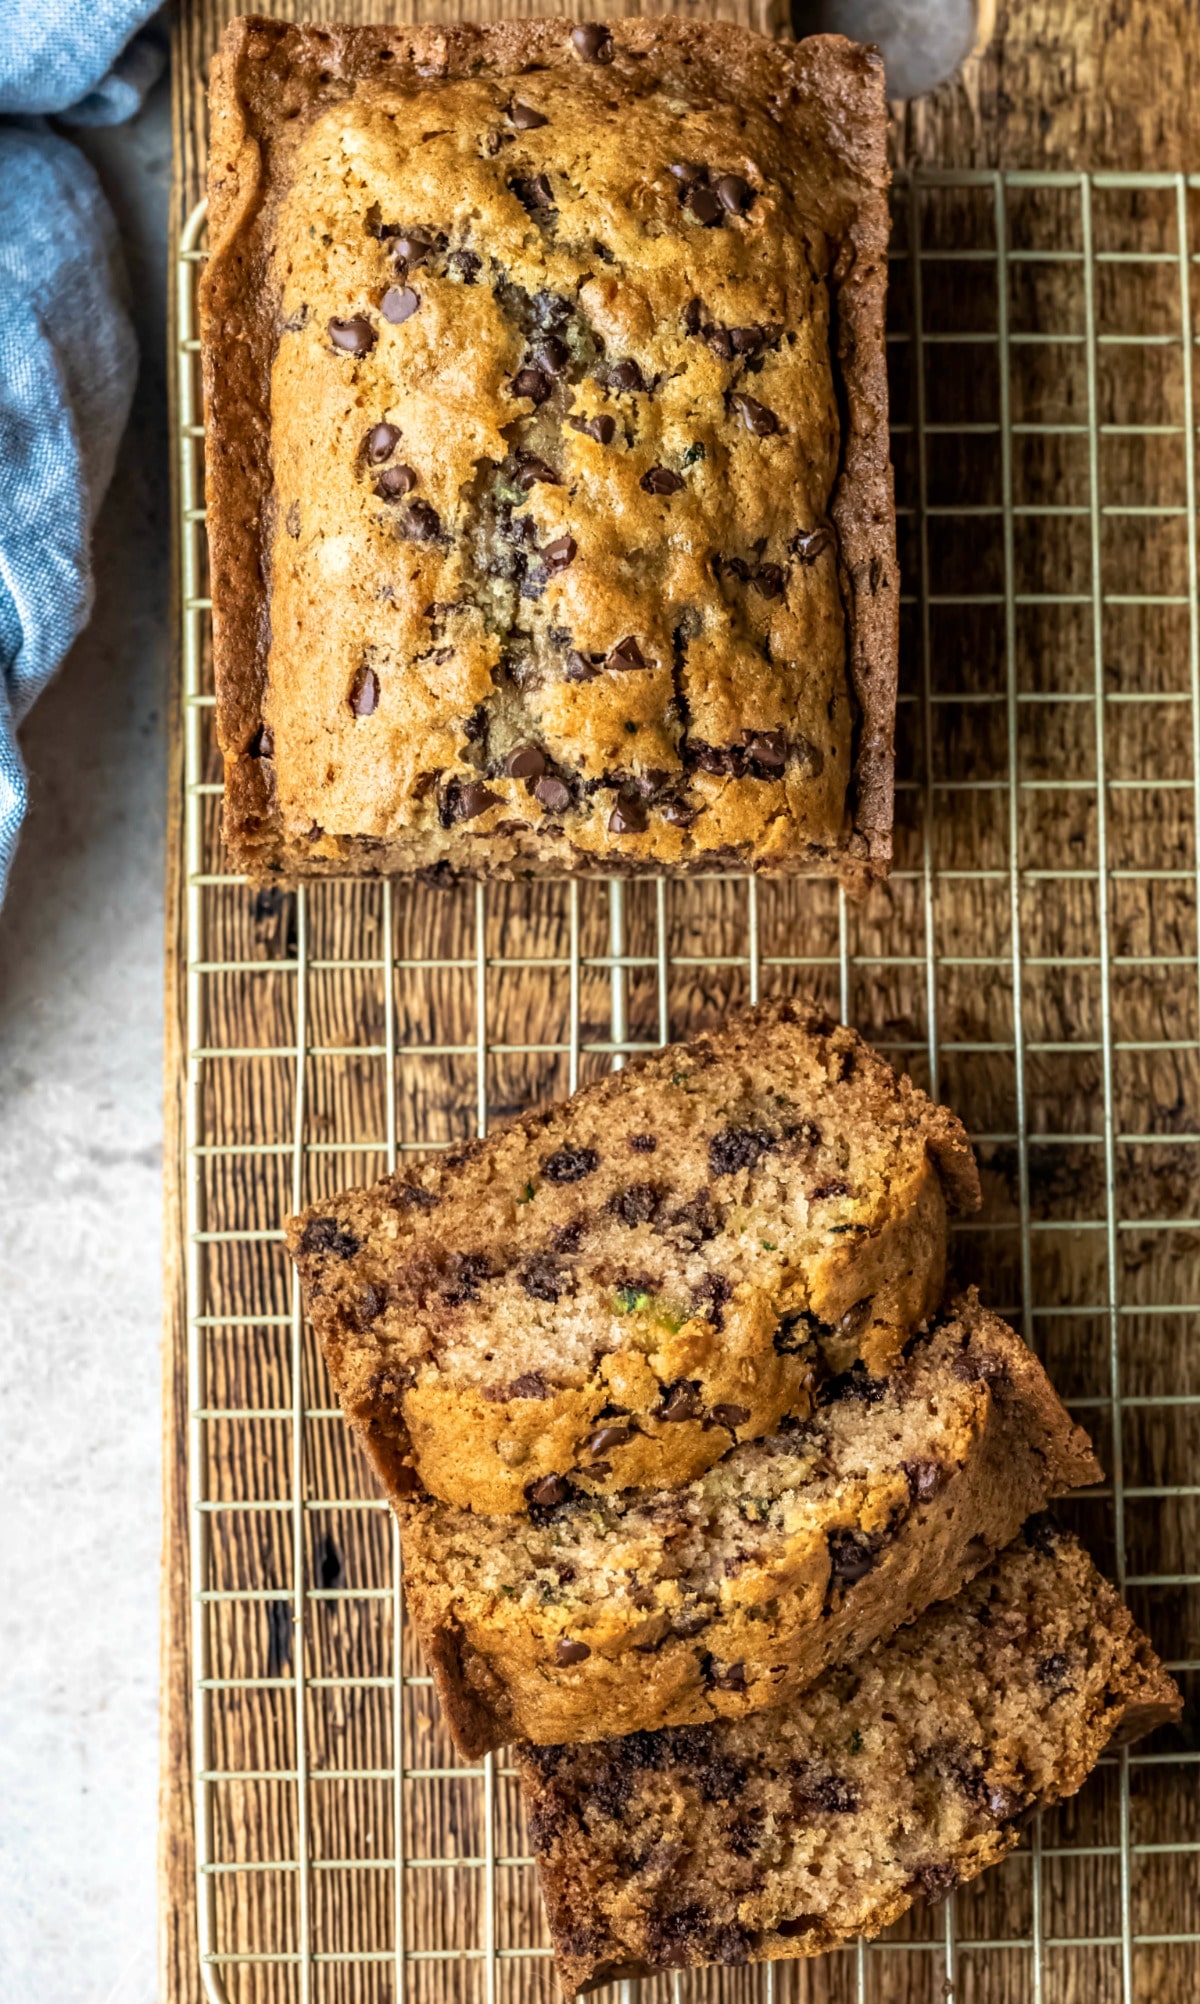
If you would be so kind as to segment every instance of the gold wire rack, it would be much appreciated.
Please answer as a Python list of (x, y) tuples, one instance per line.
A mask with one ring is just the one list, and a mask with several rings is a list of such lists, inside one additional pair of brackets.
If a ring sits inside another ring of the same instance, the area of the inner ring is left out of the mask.
[[(985, 1212), (958, 1229), (957, 1268), (1019, 1325), (1097, 1441), (1108, 1478), (1068, 1510), (1192, 1697), (1200, 1664), (1200, 934), (1200, 673), (1194, 379), (1200, 176), (981, 172), (914, 176), (896, 188), (890, 336), (904, 631), (896, 867), (889, 885), (855, 908), (832, 885), (737, 878), (503, 886), (335, 882), (287, 893), (250, 887), (223, 860), (208, 635), (195, 299), (204, 209), (187, 222), (178, 262), (180, 508), (186, 776), (187, 1260), (196, 1894), (203, 1982), (217, 2004), (538, 2004), (555, 1990), (511, 1769), (502, 1755), (472, 1766), (454, 1756), (404, 1622), (398, 1531), (347, 1444), (282, 1248), (282, 1216), (318, 1195), (393, 1167), (402, 1151), (449, 1146), (506, 1114), (782, 987), (814, 989), (969, 1121), (984, 1171)], [(820, 1962), (667, 1976), (641, 1986), (648, 2004), (811, 2000), (1170, 2004), (1200, 1996), (1200, 1751), (1186, 1725), (1107, 1760), (1079, 1799), (1038, 1820), (1009, 1862), (935, 1911)]]

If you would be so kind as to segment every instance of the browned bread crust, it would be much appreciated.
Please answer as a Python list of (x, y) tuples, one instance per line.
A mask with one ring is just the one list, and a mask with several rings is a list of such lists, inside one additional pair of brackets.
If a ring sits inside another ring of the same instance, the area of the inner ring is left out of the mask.
[(816, 1375), (864, 1359), (875, 1372), (888, 1370), (942, 1297), (948, 1207), (969, 1208), (978, 1198), (975, 1163), (961, 1124), (892, 1070), (851, 1031), (805, 1003), (779, 999), (732, 1018), (719, 1030), (640, 1061), (447, 1157), (426, 1159), (373, 1187), (318, 1204), (288, 1225), (289, 1241), (341, 1405), (394, 1499), (421, 1485), (450, 1503), (489, 1512), (521, 1511), (568, 1491), (591, 1494), (691, 1481), (729, 1448), (810, 1409)]
[(553, 1743), (738, 1717), (780, 1703), (961, 1585), (1053, 1495), (1100, 1477), (1087, 1436), (1069, 1420), (1033, 1353), (971, 1296), (929, 1336), (917, 1338), (900, 1370), (882, 1382), (855, 1371), (825, 1386), (814, 1415), (768, 1440), (745, 1442), (686, 1488), (569, 1501), (529, 1519), (488, 1519), (431, 1501), (401, 1505), (407, 1599), (455, 1740), (468, 1757), (513, 1740)]
[(1043, 1519), (959, 1594), (782, 1710), (730, 1723), (575, 1747), (524, 1749), (517, 1758), (563, 1989), (568, 1997), (615, 1978), (704, 1963), (734, 1964), (817, 1954), (862, 1934), (872, 1938), (918, 1899), (939, 1900), (1013, 1849), (1024, 1817), (1077, 1791), (1106, 1747), (1179, 1717), (1180, 1696), (1121, 1601), (1074, 1539)]
[[(501, 875), (595, 869), (744, 867), (836, 871), (855, 887), (886, 871), (891, 849), (897, 593), (883, 323), (887, 233), (884, 82), (878, 56), (833, 36), (780, 45), (725, 24), (664, 19), (614, 22), (602, 63), (581, 61), (565, 20), (426, 27), (316, 27), (246, 17), (228, 27), (211, 77), (210, 254), (201, 289), (218, 732), (226, 765), (225, 833), (236, 864), (255, 872), (446, 871)], [(712, 166), (699, 214), (672, 167)]]

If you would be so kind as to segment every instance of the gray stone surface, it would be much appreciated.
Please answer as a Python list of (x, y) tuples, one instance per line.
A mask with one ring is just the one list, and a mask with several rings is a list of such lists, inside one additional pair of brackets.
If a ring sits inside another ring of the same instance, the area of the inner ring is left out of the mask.
[(150, 2004), (155, 1996), (158, 1568), (160, 1527), (160, 1232), (164, 763), (163, 719), (168, 647), (168, 496), (164, 369), (169, 118), (165, 83), (132, 125), (85, 139), (123, 225), (143, 360), (134, 415), (97, 531), (95, 618), (22, 734), (32, 780), (32, 810), (0, 923), (0, 1782), (0, 1996), (45, 2004)]

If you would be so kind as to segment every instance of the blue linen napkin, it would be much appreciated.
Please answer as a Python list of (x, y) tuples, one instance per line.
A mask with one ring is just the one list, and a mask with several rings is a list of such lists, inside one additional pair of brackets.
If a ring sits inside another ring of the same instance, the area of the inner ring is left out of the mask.
[(2, 900), (26, 805), (26, 780), (15, 731), (85, 623), (91, 606), (90, 532), (127, 418), (137, 369), (137, 348), (124, 300), (125, 281), (116, 227), (93, 170), (74, 145), (44, 124), (46, 115), (85, 126), (119, 122), (136, 111), (162, 65), (159, 48), (129, 39), (156, 9), (155, 0), (0, 0), (0, 896)]

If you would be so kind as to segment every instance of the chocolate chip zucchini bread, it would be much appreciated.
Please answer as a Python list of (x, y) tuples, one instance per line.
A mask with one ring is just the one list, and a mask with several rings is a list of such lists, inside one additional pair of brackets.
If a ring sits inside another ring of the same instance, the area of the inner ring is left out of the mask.
[(833, 872), (855, 885), (885, 872), (890, 854), (897, 599), (883, 329), (887, 217), (883, 70), (877, 55), (834, 37), (782, 45), (722, 23), (660, 19), (574, 27), (566, 20), (374, 28), (300, 26), (250, 17), (230, 25), (211, 73), (210, 255), (201, 289), (218, 732), (226, 766), (225, 833), (236, 863), (254, 872), (428, 871), (494, 874), (731, 865)]
[(732, 1964), (813, 1955), (862, 1934), (872, 1938), (919, 1899), (936, 1901), (1004, 1856), (1018, 1841), (1021, 1818), (1077, 1792), (1107, 1745), (1129, 1740), (1179, 1716), (1180, 1696), (1126, 1609), (1073, 1537), (1037, 1519), (1020, 1539), (958, 1595), (786, 1707), (748, 1719), (619, 1739), (585, 1747), (527, 1748), (518, 1753), (525, 1803), (563, 1989), (570, 1996), (617, 1977), (706, 1963)]
[(858, 1357), (885, 1371), (941, 1299), (948, 1208), (977, 1202), (976, 1166), (961, 1124), (893, 1071), (854, 1034), (806, 1004), (779, 999), (585, 1087), (569, 1101), (290, 1221), (289, 1240), (340, 1403), (393, 1498), (421, 1486), (447, 1502), (488, 1512), (526, 1511), (564, 1496), (688, 1482), (737, 1442), (772, 1432), (786, 1415), (808, 1411), (818, 1367), (846, 1370)]
[(516, 1739), (553, 1743), (735, 1717), (783, 1702), (935, 1601), (950, 1596), (1054, 1494), (1099, 1478), (1087, 1436), (1068, 1419), (1037, 1360), (1016, 1335), (969, 1296), (950, 1319), (915, 1341), (902, 1365), (885, 1381), (856, 1370), (823, 1385), (814, 1413), (767, 1438), (743, 1443), (688, 1486), (596, 1498), (575, 1492), (523, 1519), (481, 1517), (432, 1500), (401, 1505), (407, 1596), (454, 1738), (468, 1756)]

